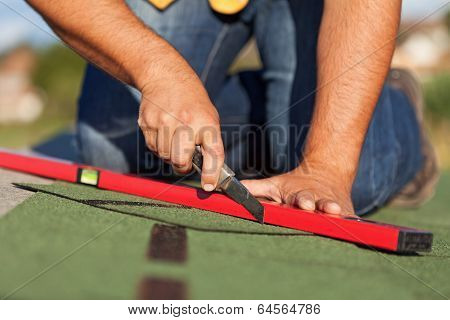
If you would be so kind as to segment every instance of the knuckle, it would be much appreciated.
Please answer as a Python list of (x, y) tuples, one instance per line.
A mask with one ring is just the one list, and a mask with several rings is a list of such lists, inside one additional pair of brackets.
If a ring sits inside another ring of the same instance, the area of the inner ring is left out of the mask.
[(160, 147), (158, 147), (157, 153), (159, 158), (166, 160), (170, 160), (170, 153), (166, 150)]
[(159, 151), (158, 154), (158, 156), (162, 159), (166, 160), (170, 160), (170, 154), (167, 154), (169, 153)]
[(172, 116), (167, 113), (160, 113), (159, 117), (159, 121), (160, 125), (164, 126), (168, 126), (171, 122), (172, 120)]
[(206, 183), (208, 183), (215, 184), (217, 181), (217, 177), (215, 175), (209, 174), (205, 172), (202, 175), (202, 181)]
[(200, 134), (204, 136), (209, 136), (212, 138), (216, 138), (220, 136), (220, 131), (221, 133), (219, 122), (212, 117), (210, 116), (202, 116), (204, 117), (200, 117), (196, 118), (195, 126), (197, 129), (196, 131)]
[(215, 144), (208, 147), (208, 152), (213, 156), (217, 158), (223, 158), (225, 154), (223, 146), (222, 146), (219, 144)]
[(177, 167), (178, 168), (183, 168), (189, 166), (189, 163), (191, 163), (187, 160), (177, 156), (178, 157), (174, 157), (172, 160), (173, 165)]
[(190, 169), (187, 167), (180, 167), (172, 166), (173, 170), (178, 173), (181, 174), (186, 174), (190, 172)]
[(178, 168), (173, 166), (173, 168), (172, 166), (174, 172), (177, 174), (181, 175), (185, 175), (185, 174), (189, 173), (189, 170), (186, 170), (182, 168)]
[(218, 119), (218, 117), (216, 117), (213, 115), (208, 115), (204, 117), (204, 124), (211, 126), (214, 128), (216, 128), (219, 122)]
[(137, 122), (139, 127), (143, 130), (147, 129), (148, 127), (146, 122), (142, 116), (139, 117)]
[(153, 152), (153, 153), (157, 155), (157, 149), (155, 145), (151, 143), (147, 142), (147, 144), (146, 144), (149, 150)]
[(146, 145), (151, 151), (155, 151), (155, 148), (153, 144), (147, 139), (146, 141)]
[(304, 198), (308, 199), (313, 198), (313, 193), (309, 190), (302, 190), (298, 192), (298, 197), (300, 198)]
[(210, 110), (211, 110), (210, 117), (212, 122), (214, 122), (219, 123), (220, 121), (220, 116), (218, 111), (212, 104)]
[(192, 116), (191, 112), (185, 109), (182, 109), (179, 114), (179, 118), (184, 125), (191, 123), (192, 119)]
[(141, 129), (143, 131), (154, 129), (153, 120), (152, 122), (153, 118), (154, 117), (148, 116), (144, 113), (141, 113), (138, 119), (138, 125)]

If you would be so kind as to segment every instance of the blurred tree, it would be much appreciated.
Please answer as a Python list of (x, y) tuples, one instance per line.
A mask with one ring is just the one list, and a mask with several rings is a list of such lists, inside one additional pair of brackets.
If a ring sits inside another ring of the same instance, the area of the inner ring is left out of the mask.
[(449, 122), (450, 118), (450, 73), (444, 72), (433, 77), (425, 83), (425, 100), (427, 108), (427, 113), (431, 120), (440, 122), (445, 120)]
[(70, 49), (60, 44), (56, 44), (37, 51), (37, 55), (36, 66), (32, 75), (32, 83), (41, 91), (44, 98), (44, 107), (42, 115), (34, 122), (27, 124), (22, 124), (0, 125), (0, 146), (10, 148), (21, 148), (31, 146), (43, 141), (73, 125), (75, 121), (77, 106), (77, 101), (83, 76), (85, 63), (83, 59), (81, 58)]
[(445, 17), (445, 21), (447, 28), (447, 29), (450, 34), (450, 10), (448, 10)]
[(38, 52), (37, 67), (33, 75), (33, 83), (45, 93), (46, 99), (46, 106), (45, 114), (48, 116), (55, 116), (73, 119), (75, 117), (77, 97), (78, 97), (85, 64), (84, 60), (70, 49), (60, 44), (56, 44)]

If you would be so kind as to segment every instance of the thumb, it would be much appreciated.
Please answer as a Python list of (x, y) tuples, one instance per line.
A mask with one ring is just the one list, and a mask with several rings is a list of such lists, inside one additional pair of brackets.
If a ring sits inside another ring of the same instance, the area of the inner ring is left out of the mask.
[(266, 179), (250, 180), (242, 180), (241, 182), (250, 192), (253, 196), (258, 197), (262, 197), (278, 202), (282, 201), (279, 193), (278, 186), (273, 182), (271, 178)]

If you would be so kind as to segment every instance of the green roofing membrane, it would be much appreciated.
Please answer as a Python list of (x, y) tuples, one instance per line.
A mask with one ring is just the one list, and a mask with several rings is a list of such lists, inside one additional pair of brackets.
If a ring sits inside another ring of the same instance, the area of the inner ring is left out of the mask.
[[(450, 174), (444, 174), (435, 199), (418, 210), (402, 210), (384, 209), (370, 218), (376, 220), (430, 230), (435, 234), (433, 252), (421, 255), (403, 256), (369, 250), (347, 243), (292, 230), (260, 224), (215, 213), (157, 202), (133, 196), (100, 190), (93, 187), (58, 182), (52, 185), (29, 185), (23, 186), (38, 192), (0, 219), (0, 296), (9, 299), (132, 299), (137, 297), (137, 288), (140, 281), (148, 277), (176, 279), (186, 283), (189, 298), (196, 299), (443, 299), (450, 296), (450, 219), (448, 206), (450, 195)], [(187, 259), (184, 264), (147, 259), (152, 227), (157, 223), (185, 226), (187, 231)]]

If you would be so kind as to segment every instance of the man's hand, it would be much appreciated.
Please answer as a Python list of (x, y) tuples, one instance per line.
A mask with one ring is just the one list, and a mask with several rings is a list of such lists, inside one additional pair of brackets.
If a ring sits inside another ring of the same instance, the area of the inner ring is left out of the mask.
[(354, 215), (354, 211), (351, 199), (351, 180), (329, 172), (326, 166), (319, 164), (316, 165), (308, 164), (308, 168), (301, 166), (294, 170), (285, 174), (265, 179), (257, 180), (244, 180), (242, 182), (249, 190), (253, 195), (280, 203), (284, 203), (305, 210), (312, 211), (316, 210), (331, 214)]
[(171, 163), (178, 172), (185, 173), (191, 169), (191, 160), (195, 144), (201, 145), (204, 158), (202, 173), (202, 186), (207, 191), (213, 190), (216, 186), (224, 158), (223, 146), (220, 134), (219, 117), (200, 80), (186, 61), (170, 44), (147, 27), (133, 14), (124, 1), (110, 0), (98, 0), (94, 3), (81, 0), (64, 1), (52, 0), (27, 0), (29, 4), (41, 14), (56, 34), (82, 56), (114, 77), (137, 88), (142, 94), (142, 100), (140, 110), (139, 124), (143, 131), (148, 147), (162, 158)]
[(357, 172), (360, 154), (367, 130), (389, 67), (395, 44), (395, 39), (400, 17), (401, 1), (326, 0), (319, 34), (317, 55), (318, 63), (317, 91), (313, 116), (302, 158), (303, 162), (297, 169), (284, 175), (257, 181), (246, 181), (245, 184), (254, 195), (267, 198), (278, 202), (290, 204), (306, 210), (319, 210), (327, 213), (354, 214), (351, 198), (351, 187)]
[(220, 130), (219, 117), (215, 108), (212, 104), (202, 84), (193, 71), (187, 66), (185, 70), (171, 75), (164, 72), (165, 79), (161, 80), (158, 84), (154, 83), (145, 86), (142, 91), (142, 98), (138, 123), (145, 137), (147, 146), (161, 158), (171, 164), (176, 172), (183, 174), (190, 172), (192, 168), (192, 158), (196, 145), (201, 145), (203, 155), (202, 184), (203, 190), (210, 191), (215, 190), (224, 160), (224, 150)]

